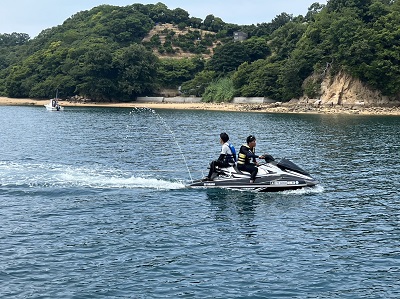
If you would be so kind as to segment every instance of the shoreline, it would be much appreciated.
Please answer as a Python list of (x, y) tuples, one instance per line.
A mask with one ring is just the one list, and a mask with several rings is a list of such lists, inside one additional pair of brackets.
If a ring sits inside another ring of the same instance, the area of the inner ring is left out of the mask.
[[(400, 107), (371, 107), (355, 106), (351, 107), (335, 106), (324, 106), (306, 105), (299, 103), (246, 104), (220, 103), (176, 103), (166, 102), (160, 103), (150, 102), (146, 103), (142, 102), (121, 103), (75, 102), (64, 100), (59, 100), (60, 105), (64, 107), (104, 107), (127, 108), (173, 109), (180, 110), (200, 110), (242, 112), (271, 113), (285, 113), (308, 114), (340, 114), (363, 115), (391, 115), (400, 116)], [(49, 102), (49, 100), (41, 100), (25, 98), (20, 99), (4, 97), (0, 97), (0, 106), (43, 106)]]

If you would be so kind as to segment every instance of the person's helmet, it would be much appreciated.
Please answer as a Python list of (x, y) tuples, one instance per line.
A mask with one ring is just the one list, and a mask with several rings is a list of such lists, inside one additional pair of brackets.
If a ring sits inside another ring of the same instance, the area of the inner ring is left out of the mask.
[(227, 133), (224, 132), (220, 134), (220, 138), (224, 141), (222, 142), (227, 142), (229, 139), (229, 137)]

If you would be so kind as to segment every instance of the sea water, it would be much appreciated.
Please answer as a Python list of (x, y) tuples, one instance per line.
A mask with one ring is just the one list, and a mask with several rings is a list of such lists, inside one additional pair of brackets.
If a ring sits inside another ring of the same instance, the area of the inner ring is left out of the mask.
[[(39, 107), (0, 107), (0, 266), (0, 298), (400, 298), (400, 236), (399, 161), (400, 155), (399, 116), (308, 115), (111, 108), (67, 108), (62, 112), (49, 112)], [(251, 133), (257, 137), (257, 153), (268, 153), (278, 158), (287, 157), (310, 173), (321, 183), (314, 188), (268, 194), (214, 189), (192, 189), (185, 187), (191, 180), (205, 176), (210, 161), (218, 157), (220, 152), (219, 133), (226, 132), (237, 149)]]

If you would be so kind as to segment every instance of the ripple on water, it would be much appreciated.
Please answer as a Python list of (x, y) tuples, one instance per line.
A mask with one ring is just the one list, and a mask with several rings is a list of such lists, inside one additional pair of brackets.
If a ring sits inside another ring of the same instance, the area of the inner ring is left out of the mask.
[[(0, 113), (3, 120), (0, 167), (0, 206), (2, 213), (0, 220), (0, 278), (3, 283), (0, 296), (14, 298), (38, 297), (55, 298), (155, 298), (159, 297), (228, 298), (396, 298), (400, 296), (398, 277), (400, 266), (398, 250), (400, 244), (398, 192), (400, 182), (397, 167), (399, 157), (398, 118), (339, 116), (230, 113), (203, 111), (153, 111), (147, 110), (138, 112), (127, 109), (72, 108), (62, 114), (50, 114), (35, 107), (0, 107)], [(257, 135), (257, 153), (268, 152), (277, 157), (288, 157), (314, 175), (321, 183), (314, 188), (266, 194), (228, 190), (205, 190), (184, 188), (189, 179), (188, 168), (195, 179), (203, 176), (210, 161), (219, 155), (219, 134), (222, 130), (227, 132), (237, 148), (249, 134)], [(48, 127), (58, 132), (58, 138), (48, 138)], [(174, 140), (159, 116), (175, 134)], [(182, 153), (187, 159), (187, 168), (184, 164)], [(248, 130), (249, 116), (253, 126)]]

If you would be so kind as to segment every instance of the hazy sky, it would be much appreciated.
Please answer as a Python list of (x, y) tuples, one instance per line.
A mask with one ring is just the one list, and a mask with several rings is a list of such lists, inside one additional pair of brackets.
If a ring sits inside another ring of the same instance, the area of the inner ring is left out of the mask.
[(203, 19), (210, 14), (221, 18), (224, 22), (242, 25), (269, 22), (276, 16), (284, 12), (295, 16), (300, 15), (305, 15), (311, 5), (315, 2), (326, 4), (327, 1), (307, 0), (250, 0), (246, 1), (232, 0), (162, 0), (157, 1), (113, 0), (0, 0), (0, 33), (10, 33), (14, 32), (23, 33), (28, 33), (32, 38), (36, 36), (43, 30), (55, 26), (60, 25), (68, 18), (80, 11), (87, 10), (99, 5), (106, 4), (121, 6), (130, 5), (134, 3), (150, 4), (163, 3), (170, 9), (181, 8), (187, 11), (191, 17), (197, 17)]

